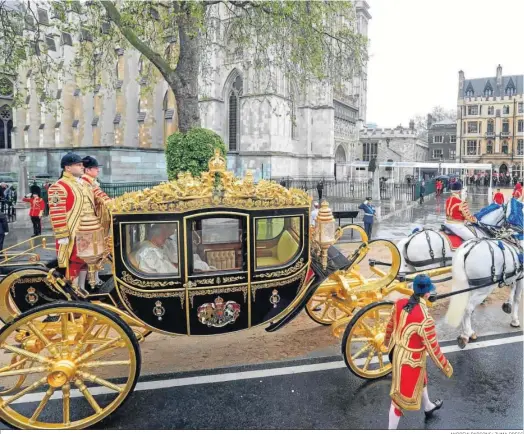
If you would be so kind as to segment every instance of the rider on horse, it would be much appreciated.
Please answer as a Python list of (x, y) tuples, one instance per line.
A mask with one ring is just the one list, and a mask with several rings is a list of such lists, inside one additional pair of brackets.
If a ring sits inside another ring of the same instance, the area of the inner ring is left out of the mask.
[(472, 215), (466, 201), (461, 199), (460, 193), (462, 189), (462, 183), (458, 180), (451, 185), (451, 196), (446, 201), (446, 220), (445, 227), (454, 234), (465, 240), (476, 238), (476, 234), (464, 223), (469, 222), (476, 223), (477, 219)]

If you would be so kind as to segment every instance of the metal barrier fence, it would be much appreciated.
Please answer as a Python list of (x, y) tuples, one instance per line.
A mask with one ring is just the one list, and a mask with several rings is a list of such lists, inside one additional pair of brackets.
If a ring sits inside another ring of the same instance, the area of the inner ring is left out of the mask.
[[(327, 198), (341, 200), (356, 199), (361, 200), (373, 195), (373, 179), (366, 180), (368, 181), (356, 180), (346, 180), (342, 181), (328, 180), (323, 180), (322, 196)], [(380, 180), (380, 200), (392, 199), (399, 200), (418, 200), (420, 190), (416, 189), (418, 184), (412, 183), (393, 183)], [(302, 189), (314, 197), (318, 197), (317, 185), (321, 179), (302, 179), (280, 178), (275, 180), (285, 187)], [(425, 195), (429, 194), (434, 191), (434, 181), (432, 181), (432, 191), (429, 186), (430, 180), (426, 184), (426, 190)]]
[(124, 194), (124, 193), (142, 190), (144, 189), (153, 187), (165, 181), (166, 180), (160, 181), (136, 182), (109, 183), (100, 183), (100, 187), (108, 196), (112, 198), (120, 196)]

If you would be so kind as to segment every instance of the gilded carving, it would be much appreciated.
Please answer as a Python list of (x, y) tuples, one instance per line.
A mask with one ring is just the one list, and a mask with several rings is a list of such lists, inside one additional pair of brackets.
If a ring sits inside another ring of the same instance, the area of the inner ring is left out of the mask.
[(255, 275), (254, 277), (255, 279), (270, 278), (277, 278), (289, 275), (298, 271), (304, 266), (304, 260), (302, 257), (295, 265), (287, 269), (272, 272), (268, 272)]
[(131, 285), (143, 288), (146, 287), (156, 288), (170, 286), (180, 286), (182, 283), (175, 281), (146, 281), (132, 277), (130, 274), (123, 270), (122, 275), (122, 280), (127, 283)]
[(217, 152), (209, 164), (209, 171), (203, 173), (198, 177), (194, 177), (188, 172), (179, 174), (176, 180), (161, 184), (152, 188), (136, 192), (129, 192), (113, 200), (110, 205), (112, 212), (183, 212), (195, 209), (224, 205), (242, 208), (291, 207), (303, 207), (310, 206), (311, 199), (307, 193), (298, 189), (287, 189), (273, 181), (263, 180), (255, 184), (253, 175), (250, 171), (242, 178), (236, 178), (233, 173), (226, 170), (225, 160)]
[(241, 286), (225, 288), (218, 288), (206, 290), (197, 290), (189, 292), (189, 297), (192, 308), (193, 306), (195, 296), (221, 294), (240, 292), (242, 292), (244, 297), (244, 302), (248, 301), (247, 300), (248, 287), (246, 284)]
[(142, 292), (136, 291), (124, 285), (120, 285), (119, 288), (121, 294), (126, 303), (130, 306), (129, 300), (127, 298), (127, 294), (140, 298), (152, 299), (165, 298), (180, 298), (181, 308), (184, 308), (185, 295), (185, 291), (169, 292)]
[(229, 283), (233, 283), (244, 279), (244, 276), (226, 276), (228, 277), (223, 277), (222, 280), (224, 284)]
[[(205, 279), (200, 279), (193, 281), (197, 284), (194, 286), (199, 285), (212, 285), (215, 283), (215, 279), (213, 278), (209, 278)], [(217, 283), (219, 283), (218, 281)]]

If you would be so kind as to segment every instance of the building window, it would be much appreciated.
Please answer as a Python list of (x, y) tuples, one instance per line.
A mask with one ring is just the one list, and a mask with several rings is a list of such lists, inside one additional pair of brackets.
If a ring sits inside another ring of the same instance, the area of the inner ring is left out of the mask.
[(493, 119), (489, 119), (487, 123), (487, 133), (494, 133), (494, 121)]
[(478, 115), (478, 106), (476, 105), (472, 105), (468, 106), (468, 115)]
[(443, 143), (444, 139), (443, 141), (443, 136), (439, 135), (440, 136), (434, 136), (433, 141), (433, 143)]
[(493, 143), (490, 139), (487, 143), (487, 147), (486, 150), (487, 154), (493, 154)]
[(455, 159), (456, 157), (456, 150), (454, 149), (450, 149), (449, 152), (449, 158), (451, 159)]
[(38, 21), (39, 23), (47, 26), (49, 25), (49, 21), (48, 14), (47, 10), (41, 8), (37, 8)]
[(472, 97), (474, 95), (474, 91), (472, 90), (467, 90), (466, 92), (466, 96), (468, 97)]
[(29, 147), (29, 135), (27, 130), (25, 130), (24, 133), (24, 147)]
[(505, 133), (509, 133), (509, 119), (508, 121), (507, 119), (503, 121), (502, 126), (502, 132)]
[(523, 113), (524, 111), (524, 103), (520, 102), (519, 104), (518, 102), (518, 113)]
[(39, 145), (37, 146), (42, 147), (43, 147), (44, 137), (44, 131), (43, 129), (39, 129)]
[(504, 154), (508, 154), (508, 148), (509, 150), (508, 144), (507, 140), (506, 142), (505, 140), (502, 145), (502, 153)]
[(175, 97), (173, 92), (170, 88), (165, 93), (163, 102), (164, 122), (164, 143), (167, 143), (167, 138), (175, 132), (175, 122), (174, 118), (175, 112)]
[(5, 105), (0, 108), (0, 149), (12, 149), (12, 136), (13, 124), (12, 115), (13, 117), (11, 106)]
[(510, 109), (509, 105), (505, 105), (504, 107), (503, 105), (503, 114), (510, 114)]
[(433, 159), (439, 159), (443, 157), (443, 150), (441, 149), (433, 149), (432, 156)]
[(466, 154), (469, 155), (477, 155), (478, 151), (477, 146), (477, 140), (467, 140), (467, 145)]
[(488, 115), (494, 115), (494, 106), (488, 106)]
[(450, 143), (456, 143), (456, 135), (451, 135), (450, 138)]
[(524, 139), (518, 139), (517, 144), (517, 155), (521, 156), (524, 155)]
[(524, 132), (524, 120), (520, 119), (522, 120), (518, 120), (518, 132)]
[(240, 109), (240, 98), (243, 93), (243, 81), (242, 76), (238, 75), (232, 85), (229, 94), (229, 108), (228, 115), (229, 113), (228, 126), (228, 137), (229, 151), (239, 151), (239, 127), (241, 122)]
[(478, 133), (478, 123), (476, 122), (468, 122), (467, 127), (467, 132), (470, 133)]
[(54, 136), (55, 138), (55, 146), (59, 147), (60, 145), (60, 128), (55, 128)]
[(378, 153), (378, 143), (364, 143), (363, 146), (363, 161), (369, 161), (373, 158), (376, 158)]

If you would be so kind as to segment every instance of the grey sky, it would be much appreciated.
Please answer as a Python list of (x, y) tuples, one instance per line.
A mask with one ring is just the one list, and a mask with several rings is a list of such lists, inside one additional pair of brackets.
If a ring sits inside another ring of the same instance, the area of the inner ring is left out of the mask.
[(370, 50), (371, 56), (368, 69), (368, 97), (367, 122), (375, 122), (381, 127), (394, 127), (400, 124), (407, 126), (410, 118), (417, 114), (427, 113), (434, 106), (439, 105), (449, 109), (455, 108), (458, 89), (458, 70), (463, 69), (466, 78), (494, 76), (499, 62), (503, 68), (503, 75), (524, 74), (523, 28), (524, 20), (524, 0), (367, 0), (373, 17), (369, 24)]

